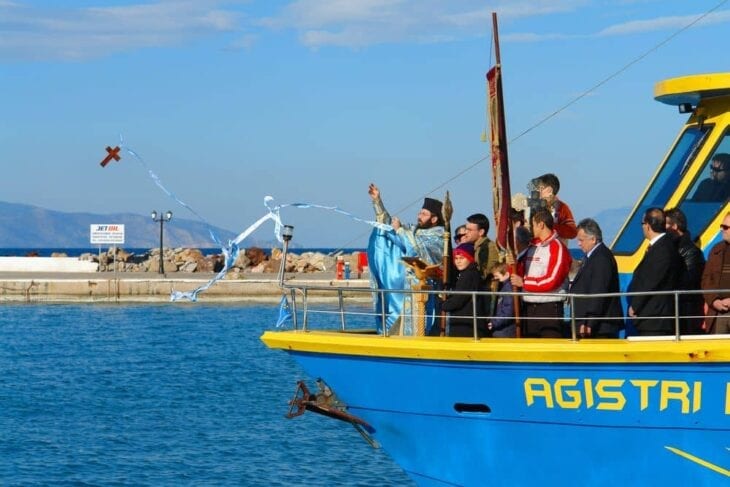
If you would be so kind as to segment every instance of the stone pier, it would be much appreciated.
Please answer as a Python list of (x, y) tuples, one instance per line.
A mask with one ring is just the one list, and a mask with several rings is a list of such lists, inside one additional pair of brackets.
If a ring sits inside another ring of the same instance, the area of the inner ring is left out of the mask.
[[(196, 274), (195, 278), (178, 274), (173, 277), (150, 273), (87, 273), (22, 273), (0, 272), (0, 302), (168, 302), (172, 291), (190, 291), (206, 283), (214, 274)], [(223, 279), (199, 295), (198, 302), (277, 302), (283, 294), (275, 275), (258, 274), (244, 279)], [(367, 288), (370, 282), (366, 279), (336, 280), (331, 272), (301, 275), (287, 275), (287, 282), (294, 284), (321, 286), (333, 289)], [(316, 299), (326, 296), (337, 300), (336, 293), (311, 292), (309, 296)], [(371, 298), (369, 293), (348, 291), (348, 298), (358, 297), (364, 300)]]

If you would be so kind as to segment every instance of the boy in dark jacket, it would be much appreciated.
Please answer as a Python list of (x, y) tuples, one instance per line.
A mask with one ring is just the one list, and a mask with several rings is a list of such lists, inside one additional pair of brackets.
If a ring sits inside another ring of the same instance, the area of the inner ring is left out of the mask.
[[(498, 297), (496, 307), (495, 316), (487, 325), (488, 330), (492, 332), (493, 337), (516, 337), (516, 328), (514, 316), (514, 296), (510, 295), (503, 295)], [(510, 280), (510, 274), (505, 263), (500, 263), (492, 267), (491, 272), (498, 283), (499, 283), (498, 292), (512, 292), (513, 290)]]
[[(448, 336), (465, 337), (474, 337), (474, 306), (471, 294), (452, 294), (442, 303), (442, 310), (449, 312), (449, 329)], [(478, 291), (480, 287), (481, 277), (475, 262), (474, 246), (470, 243), (460, 245), (453, 250), (454, 267), (459, 271), (453, 291)], [(479, 338), (483, 335), (483, 331), (479, 325), (477, 330)]]

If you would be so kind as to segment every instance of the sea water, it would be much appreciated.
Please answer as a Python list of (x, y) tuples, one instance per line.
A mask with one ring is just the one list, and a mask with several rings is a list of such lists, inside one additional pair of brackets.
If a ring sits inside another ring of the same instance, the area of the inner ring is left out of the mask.
[(371, 448), (350, 425), (309, 413), (290, 420), (284, 418), (297, 379), (308, 378), (286, 353), (267, 349), (258, 337), (276, 322), (278, 309), (270, 305), (216, 305), (188, 304), (136, 305), (0, 305), (0, 485), (56, 484), (69, 485), (268, 485), (304, 486), (335, 485), (413, 485), (406, 475), (382, 451)]

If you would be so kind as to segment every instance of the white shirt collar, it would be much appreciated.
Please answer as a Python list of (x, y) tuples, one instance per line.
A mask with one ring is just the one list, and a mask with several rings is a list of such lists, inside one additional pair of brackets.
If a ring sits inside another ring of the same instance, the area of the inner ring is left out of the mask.
[(661, 233), (659, 234), (649, 241), (649, 246), (653, 245), (661, 238), (665, 235), (665, 233)]
[(601, 245), (603, 245), (603, 242), (599, 242), (586, 254), (586, 258), (589, 258), (594, 251)]

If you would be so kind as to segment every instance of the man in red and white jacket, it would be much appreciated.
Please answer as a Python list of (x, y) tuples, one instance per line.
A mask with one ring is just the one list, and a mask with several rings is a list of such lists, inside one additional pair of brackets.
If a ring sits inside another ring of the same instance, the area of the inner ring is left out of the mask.
[(535, 237), (531, 242), (523, 265), (518, 266), (517, 274), (511, 277), (513, 286), (522, 288), (527, 293), (540, 293), (523, 296), (524, 307), (523, 312), (523, 337), (562, 338), (562, 329), (564, 297), (552, 295), (563, 291), (563, 285), (569, 274), (572, 259), (566, 246), (553, 228), (554, 222), (552, 215), (547, 209), (540, 209), (531, 215), (531, 225)]

